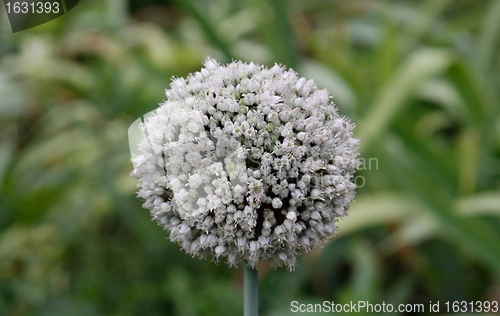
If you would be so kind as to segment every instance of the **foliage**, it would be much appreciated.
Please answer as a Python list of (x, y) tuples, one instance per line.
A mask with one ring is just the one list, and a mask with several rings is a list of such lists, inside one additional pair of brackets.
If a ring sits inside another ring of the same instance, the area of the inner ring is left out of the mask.
[(207, 54), (227, 63), (232, 58), (266, 64), (283, 63), (328, 89), (342, 112), (358, 124), (354, 134), (364, 139), (361, 150), (365, 162), (358, 173), (359, 192), (346, 220), (339, 223), (340, 234), (322, 250), (301, 259), (295, 272), (260, 268), (260, 307), (262, 315), (290, 315), (290, 301), (307, 302), (368, 300), (372, 303), (423, 303), (452, 300), (500, 300), (500, 81), (499, 72), (500, 0), (433, 0), (419, 1), (375, 0), (288, 1), (280, 0), (240, 1), (229, 0), (160, 2), (82, 0), (69, 14), (36, 28), (13, 34), (2, 10), (0, 48), (0, 315), (237, 315), (242, 311), (242, 271), (188, 257), (166, 239), (166, 233), (153, 224), (135, 196), (136, 181), (128, 175), (132, 169), (126, 129), (135, 119), (157, 107), (172, 76), (184, 76), (198, 69)]

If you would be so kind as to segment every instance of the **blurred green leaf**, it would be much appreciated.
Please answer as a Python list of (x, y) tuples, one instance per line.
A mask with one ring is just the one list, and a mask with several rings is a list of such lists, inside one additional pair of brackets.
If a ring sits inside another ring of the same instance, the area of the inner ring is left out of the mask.
[(175, 2), (200, 23), (205, 34), (210, 42), (223, 53), (227, 60), (231, 60), (233, 56), (230, 51), (229, 45), (221, 38), (217, 32), (216, 28), (203, 12), (200, 12), (200, 9), (190, 0), (175, 0)]
[(265, 17), (261, 27), (261, 32), (266, 41), (267, 45), (273, 53), (275, 59), (274, 62), (285, 65), (289, 68), (296, 68), (296, 54), (294, 45), (292, 41), (292, 37), (291, 28), (289, 23), (288, 8), (284, 0), (263, 0), (258, 2), (259, 4), (259, 10)]
[[(428, 206), (451, 233), (450, 238), (463, 245), (467, 246), (468, 251), (476, 255), (482, 262), (498, 272), (500, 271), (500, 248), (497, 247), (497, 242), (500, 237), (498, 233), (482, 222), (476, 219), (464, 219), (457, 216), (453, 213), (451, 200), (452, 198), (446, 191), (436, 185), (434, 179), (429, 177), (415, 169), (412, 161), (418, 158), (407, 151), (403, 144), (398, 143), (396, 139), (392, 139), (391, 142), (387, 142), (387, 148), (392, 165), (397, 167), (394, 171), (394, 175), (401, 186), (406, 187), (420, 196), (423, 202)], [(404, 163), (394, 157), (403, 157)]]
[(429, 31), (436, 22), (437, 19), (452, 1), (453, 0), (428, 0), (426, 1), (422, 1), (422, 3), (416, 18), (410, 20), (409, 22), (408, 29), (403, 33), (407, 44), (405, 48), (408, 50), (414, 48), (414, 47), (425, 33)]
[(349, 215), (348, 220), (346, 219), (337, 223), (340, 236), (360, 231), (364, 229), (400, 221), (403, 217), (415, 212), (419, 212), (421, 208), (418, 204), (418, 200), (416, 201), (410, 197), (399, 194), (378, 192), (377, 194), (372, 196), (366, 195), (363, 197), (357, 198), (355, 203), (353, 203), (349, 211)]
[(479, 54), (478, 59), (479, 65), (481, 69), (485, 74), (491, 71), (490, 67), (494, 61), (495, 56), (495, 52), (498, 50), (498, 46), (500, 34), (500, 1), (496, 0), (493, 0), (487, 12), (482, 29), (482, 33), (478, 45), (479, 45), (478, 50)]
[(357, 133), (363, 140), (363, 148), (365, 151), (371, 146), (373, 141), (383, 134), (384, 131), (401, 108), (408, 104), (406, 102), (411, 95), (420, 84), (426, 79), (445, 70), (448, 65), (452, 62), (452, 56), (446, 51), (434, 49), (421, 49), (414, 53), (397, 71), (390, 81), (380, 90), (376, 100), (371, 108), (358, 123), (359, 128)]
[(361, 242), (357, 242), (351, 245), (354, 264), (354, 270), (352, 283), (353, 301), (363, 301), (374, 302), (378, 301), (381, 290), (380, 285), (380, 280), (382, 276), (380, 272), (379, 262), (375, 250), (371, 247), (366, 245)]
[(485, 215), (495, 215), (500, 216), (500, 195), (496, 192), (486, 192), (482, 193), (464, 197), (464, 198), (457, 200), (456, 207), (459, 214), (470, 216)]

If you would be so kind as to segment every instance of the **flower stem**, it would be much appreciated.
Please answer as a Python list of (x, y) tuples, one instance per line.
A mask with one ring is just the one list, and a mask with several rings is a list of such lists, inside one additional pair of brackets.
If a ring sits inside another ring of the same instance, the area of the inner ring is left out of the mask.
[(258, 316), (258, 274), (257, 270), (247, 266), (245, 266), (244, 269), (244, 316)]

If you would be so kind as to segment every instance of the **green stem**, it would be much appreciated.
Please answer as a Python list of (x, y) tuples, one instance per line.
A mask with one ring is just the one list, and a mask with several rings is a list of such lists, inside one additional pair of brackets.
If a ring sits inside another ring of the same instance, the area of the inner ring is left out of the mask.
[(244, 316), (258, 316), (258, 273), (256, 269), (252, 269), (251, 267), (245, 266), (244, 269)]

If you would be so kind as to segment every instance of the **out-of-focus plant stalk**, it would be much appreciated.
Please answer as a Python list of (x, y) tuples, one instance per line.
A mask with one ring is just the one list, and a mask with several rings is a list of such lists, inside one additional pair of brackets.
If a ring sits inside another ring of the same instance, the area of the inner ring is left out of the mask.
[(244, 266), (244, 316), (258, 316), (258, 274), (257, 270), (252, 268), (248, 266)]

